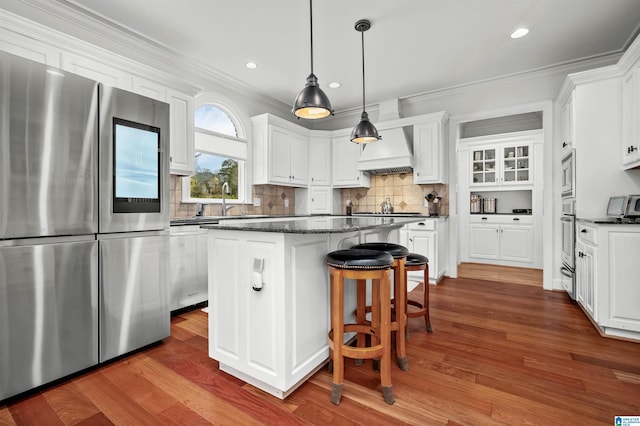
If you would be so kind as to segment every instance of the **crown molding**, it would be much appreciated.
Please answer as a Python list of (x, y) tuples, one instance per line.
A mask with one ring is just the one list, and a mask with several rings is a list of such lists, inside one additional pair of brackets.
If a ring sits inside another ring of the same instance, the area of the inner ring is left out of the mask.
[[(245, 84), (234, 78), (202, 62), (187, 57), (163, 44), (142, 35), (89, 10), (70, 0), (19, 0), (40, 13), (45, 13), (56, 20), (59, 26), (70, 26), (91, 34), (93, 41), (89, 43), (81, 40), (76, 36), (67, 33), (62, 30), (50, 27), (0, 9), (13, 23), (11, 30), (56, 46), (70, 46), (94, 57), (92, 50), (96, 47), (106, 52), (114, 53), (135, 62), (140, 63), (152, 69), (159, 69), (190, 84), (199, 91), (206, 85), (230, 89), (249, 98), (259, 95), (264, 103), (280, 111), (291, 108), (270, 97), (253, 86)], [(52, 32), (56, 32), (56, 37), (61, 44), (51, 41)]]

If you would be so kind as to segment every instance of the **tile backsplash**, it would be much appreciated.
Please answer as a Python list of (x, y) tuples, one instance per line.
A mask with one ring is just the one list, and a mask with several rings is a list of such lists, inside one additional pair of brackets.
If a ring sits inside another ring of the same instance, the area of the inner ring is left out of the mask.
[[(424, 205), (424, 197), (432, 192), (440, 198), (439, 215), (448, 215), (449, 203), (448, 185), (444, 184), (424, 185), (413, 185), (413, 174), (400, 174), (371, 176), (371, 188), (364, 188), (342, 189), (341, 194), (342, 207), (336, 210), (344, 214), (346, 200), (350, 199), (353, 204), (353, 212), (379, 212), (384, 201), (389, 198), (396, 212), (418, 212), (426, 215), (430, 213)], [(295, 215), (295, 199), (294, 188), (274, 185), (253, 185), (252, 190), (252, 195), (247, 204), (228, 204), (235, 206), (227, 213), (231, 215), (254, 214), (275, 215)], [(195, 215), (198, 207), (197, 203), (181, 203), (182, 193), (181, 176), (171, 175), (170, 184), (170, 214), (171, 218), (191, 217)], [(217, 216), (221, 214), (221, 204), (206, 204), (204, 216)], [(255, 207), (252, 203), (255, 198), (260, 198), (261, 206)]]
[[(383, 204), (388, 197), (390, 200), (395, 212), (418, 212), (426, 215), (430, 212), (424, 206), (425, 196), (431, 193), (440, 197), (439, 215), (448, 215), (449, 205), (449, 196), (448, 185), (444, 184), (422, 185), (413, 184), (413, 174), (401, 173), (400, 174), (378, 175), (371, 176), (371, 188), (363, 188), (343, 189), (341, 192), (342, 206), (346, 206), (346, 201), (350, 199), (353, 204), (353, 212), (380, 212)], [(344, 207), (340, 210), (344, 211)]]
[[(251, 201), (247, 200), (248, 204), (227, 204), (235, 206), (227, 212), (230, 215), (254, 214), (275, 215), (291, 215), (295, 214), (295, 207), (294, 188), (271, 185), (253, 185), (252, 191)], [(198, 203), (182, 203), (182, 186), (181, 181), (182, 177), (177, 175), (171, 175), (170, 182), (170, 218), (191, 217), (195, 215), (198, 207)], [(205, 204), (204, 216), (219, 216), (221, 213), (221, 204)], [(256, 197), (260, 199), (261, 203), (260, 207), (254, 207), (253, 202)], [(288, 201), (288, 207), (284, 206)]]

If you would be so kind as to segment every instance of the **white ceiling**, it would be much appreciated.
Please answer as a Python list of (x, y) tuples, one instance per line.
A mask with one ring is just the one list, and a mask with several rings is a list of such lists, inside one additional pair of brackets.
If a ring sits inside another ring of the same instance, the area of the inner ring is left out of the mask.
[[(466, 84), (498, 77), (622, 52), (637, 33), (640, 21), (640, 0), (314, 0), (313, 5), (314, 54), (314, 71), (337, 112), (360, 107), (362, 99), (361, 56), (360, 34), (354, 28), (354, 23), (363, 17), (372, 21), (372, 27), (365, 35), (366, 85), (367, 104)], [(78, 7), (162, 45), (189, 60), (199, 62), (215, 73), (224, 75), (286, 104), (291, 104), (303, 86), (310, 69), (309, 40), (309, 1), (303, 0), (55, 0), (60, 3)], [(521, 25), (530, 28), (529, 36), (514, 41), (508, 35)], [(244, 66), (249, 60), (258, 63), (258, 69), (250, 70)], [(343, 86), (333, 90), (326, 86), (334, 80)]]

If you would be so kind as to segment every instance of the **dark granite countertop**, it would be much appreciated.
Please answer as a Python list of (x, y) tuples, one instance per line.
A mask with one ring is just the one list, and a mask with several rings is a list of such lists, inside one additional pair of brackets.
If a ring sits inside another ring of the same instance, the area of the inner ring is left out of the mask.
[(615, 218), (610, 218), (604, 217), (606, 218), (577, 218), (577, 220), (590, 223), (596, 224), (619, 225), (640, 225), (640, 219), (622, 218), (623, 219)]
[(339, 233), (344, 233), (384, 227), (400, 227), (409, 223), (418, 222), (425, 219), (420, 217), (381, 217), (334, 216), (310, 216), (272, 220), (272, 217), (268, 217), (263, 220), (222, 221), (217, 224), (201, 225), (202, 228), (213, 230), (231, 230), (261, 232), (295, 233), (302, 234)]

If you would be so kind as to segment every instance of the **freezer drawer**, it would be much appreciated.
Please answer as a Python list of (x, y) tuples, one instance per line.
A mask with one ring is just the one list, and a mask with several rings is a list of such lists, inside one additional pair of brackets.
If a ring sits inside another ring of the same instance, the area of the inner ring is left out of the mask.
[[(98, 287), (97, 283), (98, 249), (95, 237), (88, 241), (51, 243), (35, 245), (10, 245), (13, 241), (5, 241), (0, 243), (0, 400), (10, 397), (94, 365), (98, 364)], [(49, 240), (65, 240), (63, 237)], [(24, 241), (13, 242), (19, 244), (24, 244)]]
[(163, 339), (170, 335), (170, 311), (167, 286), (169, 274), (169, 240), (168, 231), (164, 231), (161, 235), (135, 235), (144, 233), (110, 234), (103, 236), (99, 235), (100, 282), (100, 363), (105, 361)]

